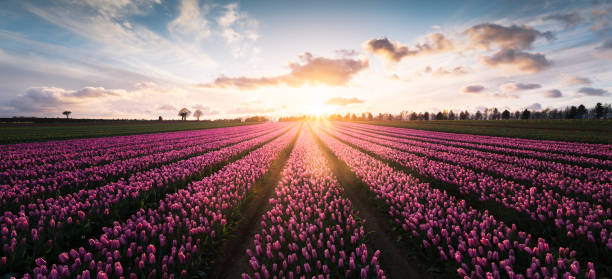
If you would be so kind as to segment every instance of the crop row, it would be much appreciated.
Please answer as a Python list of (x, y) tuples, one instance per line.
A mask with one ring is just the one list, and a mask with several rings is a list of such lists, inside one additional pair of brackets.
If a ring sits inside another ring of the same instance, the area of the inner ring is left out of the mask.
[(262, 216), (261, 232), (254, 236), (254, 250), (247, 250), (251, 270), (250, 274), (242, 274), (243, 278), (338, 278), (386, 278), (378, 262), (380, 251), (370, 252), (365, 243), (365, 231), (361, 222), (356, 219), (349, 200), (342, 197), (342, 189), (330, 170), (309, 129), (305, 129), (300, 135), (283, 171), (281, 180), (275, 188), (276, 197), (270, 199), (271, 208)]
[[(71, 145), (61, 142), (52, 144), (44, 142), (45, 150), (55, 148), (58, 152), (51, 154), (43, 154), (42, 149), (40, 153), (31, 155), (19, 152), (0, 162), (0, 166), (3, 171), (0, 174), (0, 183), (15, 183), (22, 179), (53, 175), (59, 171), (98, 165), (118, 160), (122, 160), (144, 155), (167, 151), (179, 148), (188, 147), (203, 142), (209, 142), (214, 140), (257, 131), (268, 128), (273, 125), (257, 125), (255, 126), (246, 126), (207, 130), (201, 131), (197, 134), (181, 132), (161, 135), (152, 135), (145, 140), (138, 136), (120, 137), (124, 144), (118, 146), (104, 147), (106, 142), (100, 142), (88, 149), (73, 150)], [(113, 138), (103, 138), (107, 141), (112, 141)], [(9, 157), (5, 153), (4, 157)], [(22, 158), (12, 158), (18, 156)], [(57, 149), (62, 147), (65, 149)]]
[(76, 247), (60, 254), (58, 260), (59, 264), (51, 264), (40, 258), (35, 261), (37, 265), (31, 274), (26, 274), (25, 278), (47, 277), (52, 278), (105, 278), (109, 277), (150, 278), (169, 278), (193, 276), (207, 262), (207, 251), (214, 249), (218, 242), (219, 235), (225, 232), (229, 216), (245, 197), (255, 182), (265, 174), (273, 161), (280, 153), (295, 137), (298, 128), (294, 127), (291, 131), (250, 153), (241, 159), (229, 164), (214, 174), (191, 184), (175, 193), (166, 195), (154, 208), (140, 210), (125, 220), (114, 222), (113, 226), (103, 228), (104, 233), (94, 239), (89, 239), (87, 247)]
[(569, 238), (586, 237), (589, 242), (596, 242), (604, 244), (608, 250), (612, 250), (612, 209), (560, 195), (551, 190), (539, 189), (522, 185), (515, 182), (493, 177), (485, 173), (474, 171), (456, 164), (451, 164), (433, 160), (367, 141), (335, 132), (330, 132), (335, 136), (344, 141), (408, 168), (424, 176), (431, 177), (438, 180), (458, 186), (461, 193), (466, 194), (474, 194), (481, 200), (491, 200), (517, 212), (529, 215), (532, 220), (543, 221), (549, 219), (553, 220), (558, 229), (566, 231)]
[(50, 193), (61, 193), (65, 194), (80, 189), (87, 189), (105, 182), (110, 182), (127, 176), (135, 172), (142, 171), (153, 167), (157, 167), (180, 160), (203, 154), (203, 153), (259, 136), (270, 132), (270, 130), (257, 131), (250, 133), (236, 136), (226, 137), (220, 137), (216, 139), (209, 139), (204, 141), (196, 140), (190, 143), (191, 147), (183, 146), (173, 146), (169, 151), (152, 153), (152, 154), (124, 160), (117, 160), (107, 164), (72, 170), (59, 172), (52, 176), (13, 182), (9, 185), (0, 185), (0, 205), (5, 206), (8, 204), (17, 205), (24, 200), (31, 200), (36, 197), (44, 200), (48, 197)]
[[(464, 134), (447, 133), (377, 126), (356, 124), (341, 124), (361, 129), (367, 129), (376, 132), (385, 133), (397, 136), (406, 137), (424, 141), (437, 142), (474, 148), (525, 156), (557, 160), (583, 164), (590, 164), (600, 166), (612, 167), (612, 149), (609, 145), (548, 141), (531, 140), (523, 139), (500, 137), (483, 136)], [(553, 148), (561, 146), (564, 152), (560, 152), (559, 148)]]
[(8, 257), (6, 267), (19, 267), (24, 263), (14, 262), (22, 260), (29, 262), (28, 257), (44, 255), (51, 253), (44, 248), (51, 247), (57, 249), (82, 235), (80, 230), (107, 221), (111, 218), (125, 215), (124, 209), (137, 205), (142, 206), (143, 201), (159, 200), (164, 192), (177, 190), (185, 181), (197, 178), (216, 165), (226, 161), (239, 154), (264, 143), (286, 132), (285, 128), (271, 133), (208, 153), (142, 172), (135, 173), (126, 180), (122, 179), (96, 188), (84, 190), (48, 199), (40, 203), (36, 202), (21, 206), (17, 212), (6, 211), (0, 218), (0, 227), (2, 250), (2, 255)]
[[(580, 171), (579, 167), (556, 164), (546, 164), (547, 162), (534, 162), (530, 160), (515, 157), (441, 145), (421, 142), (363, 132), (356, 130), (336, 129), (346, 135), (360, 137), (372, 142), (404, 151), (414, 154), (427, 156), (439, 160), (490, 173), (502, 177), (525, 183), (529, 185), (551, 189), (567, 196), (582, 195), (586, 196), (586, 200), (606, 204), (612, 203), (612, 188), (610, 184), (612, 180), (612, 171), (592, 168), (586, 169), (582, 168), (583, 172), (578, 172), (580, 178), (565, 176), (564, 173)], [(538, 169), (532, 169), (532, 165), (542, 166)]]
[(160, 140), (169, 139), (175, 139), (195, 137), (201, 136), (210, 133), (222, 132), (223, 128), (218, 129), (198, 130), (150, 134), (106, 137), (96, 138), (61, 140), (48, 141), (44, 142), (22, 143), (4, 145), (0, 145), (0, 151), (3, 151), (0, 158), (13, 160), (26, 159), (34, 159), (32, 158), (60, 155), (57, 159), (61, 159), (62, 154), (68, 154), (68, 156), (75, 156), (71, 154), (84, 151), (88, 154), (96, 153), (101, 154), (108, 149), (118, 147), (144, 143), (152, 143)]
[(554, 247), (541, 238), (535, 239), (532, 235), (518, 230), (515, 225), (507, 225), (497, 220), (486, 211), (482, 212), (469, 207), (464, 200), (458, 200), (405, 173), (394, 169), (386, 164), (347, 145), (324, 132), (319, 132), (318, 136), (327, 147), (355, 173), (368, 187), (374, 198), (382, 203), (399, 230), (404, 232), (404, 240), (423, 252), (432, 265), (436, 265), (455, 270), (460, 277), (483, 278), (540, 278), (561, 277), (566, 278), (570, 276), (590, 278), (596, 278), (594, 263), (581, 263), (575, 260), (576, 252), (564, 247)]

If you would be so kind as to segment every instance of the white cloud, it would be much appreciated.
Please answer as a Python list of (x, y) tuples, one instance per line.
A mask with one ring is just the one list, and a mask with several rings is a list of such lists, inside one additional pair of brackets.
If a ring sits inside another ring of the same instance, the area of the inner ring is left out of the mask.
[[(89, 56), (96, 56), (104, 58), (95, 61), (117, 66), (125, 70), (132, 70), (159, 78), (171, 79), (180, 82), (189, 82), (198, 75), (194, 73), (212, 69), (216, 64), (200, 47), (190, 42), (179, 41), (163, 37), (144, 26), (134, 22), (123, 24), (130, 19), (121, 14), (106, 12), (102, 10), (87, 9), (78, 5), (68, 6), (60, 2), (44, 8), (30, 4), (23, 4), (27, 10), (49, 22), (88, 40), (86, 44), (72, 47)], [(193, 34), (192, 38), (197, 38), (198, 34)]]
[(253, 54), (253, 48), (252, 43), (258, 39), (259, 37), (257, 30), (259, 23), (254, 19), (250, 18), (246, 12), (240, 11), (238, 3), (230, 3), (223, 7), (224, 11), (216, 19), (217, 24), (219, 27), (219, 34), (232, 49), (232, 54), (236, 57), (240, 57), (249, 54)]
[(208, 21), (204, 18), (202, 10), (197, 0), (182, 0), (179, 7), (179, 16), (168, 24), (168, 29), (173, 35), (181, 40), (191, 40), (195, 38), (196, 41), (199, 41), (210, 36), (211, 32)]
[(78, 90), (70, 90), (54, 87), (33, 87), (28, 89), (25, 93), (8, 102), (6, 110), (18, 112), (51, 112), (61, 110), (70, 106), (75, 107), (80, 107), (93, 104), (105, 100), (124, 98), (128, 92), (121, 89), (106, 89), (102, 87), (85, 87)]

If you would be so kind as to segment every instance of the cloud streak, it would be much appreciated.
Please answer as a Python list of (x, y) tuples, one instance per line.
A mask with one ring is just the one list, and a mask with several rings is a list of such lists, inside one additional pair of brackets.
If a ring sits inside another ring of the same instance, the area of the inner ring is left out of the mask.
[(338, 97), (334, 97), (327, 100), (325, 104), (327, 105), (342, 106), (346, 106), (352, 104), (359, 104), (364, 103), (364, 100), (359, 99), (355, 97), (349, 98)]
[(471, 72), (471, 68), (464, 66), (458, 66), (448, 70), (442, 67), (438, 67), (438, 68), (434, 70), (430, 67), (428, 65), (425, 70), (426, 73), (431, 73), (432, 76), (439, 77), (456, 76), (460, 76), (465, 75)]
[(611, 95), (607, 90), (603, 89), (594, 88), (590, 87), (583, 87), (579, 89), (577, 93), (581, 95), (592, 96), (609, 96)]
[(8, 110), (19, 112), (53, 112), (60, 109), (65, 106), (83, 105), (109, 99), (125, 97), (128, 91), (120, 89), (106, 89), (102, 87), (85, 87), (78, 90), (70, 90), (54, 87), (33, 87), (28, 89), (25, 93), (13, 99), (7, 103)]
[(478, 94), (484, 91), (485, 89), (485, 87), (481, 85), (469, 85), (464, 87), (460, 90), (464, 93), (469, 93)]
[(512, 92), (528, 90), (534, 89), (541, 88), (541, 84), (529, 83), (505, 83), (507, 84), (502, 84), (500, 87), (501, 90), (505, 92)]
[(292, 87), (300, 87), (304, 85), (318, 85), (339, 86), (346, 85), (354, 75), (369, 67), (369, 62), (365, 60), (345, 58), (333, 59), (322, 57), (315, 57), (310, 53), (306, 52), (305, 54), (299, 56), (301, 63), (297, 62), (289, 63), (290, 73), (284, 75), (269, 77), (252, 78), (248, 77), (220, 77), (211, 83), (199, 84), (198, 87), (209, 88), (236, 88), (242, 90), (250, 90), (262, 87), (269, 87), (278, 86), (283, 84)]
[(558, 98), (563, 97), (563, 95), (561, 91), (557, 89), (552, 89), (544, 92), (544, 96), (548, 98)]
[(559, 22), (563, 24), (566, 29), (574, 27), (582, 21), (582, 17), (581, 17), (579, 12), (575, 11), (571, 13), (562, 13), (552, 14), (547, 16), (542, 19), (547, 20), (551, 20)]
[(566, 85), (572, 86), (575, 85), (588, 85), (592, 84), (592, 82), (589, 78), (577, 76), (564, 75), (566, 76), (563, 76), (563, 83)]

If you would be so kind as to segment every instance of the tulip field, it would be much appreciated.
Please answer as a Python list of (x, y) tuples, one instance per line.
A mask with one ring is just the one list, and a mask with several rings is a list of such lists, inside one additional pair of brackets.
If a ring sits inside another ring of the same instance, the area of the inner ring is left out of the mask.
[[(305, 122), (282, 122), (186, 131), (0, 145), (0, 247), (0, 278), (415, 278), (611, 278), (612, 272), (612, 145), (500, 137), (408, 129), (319, 119)], [(412, 267), (393, 266), (393, 258), (401, 258)], [(240, 253), (223, 252), (231, 246), (239, 247)], [(385, 249), (384, 240), (393, 243), (394, 249)], [(262, 208), (249, 206), (261, 202)]]

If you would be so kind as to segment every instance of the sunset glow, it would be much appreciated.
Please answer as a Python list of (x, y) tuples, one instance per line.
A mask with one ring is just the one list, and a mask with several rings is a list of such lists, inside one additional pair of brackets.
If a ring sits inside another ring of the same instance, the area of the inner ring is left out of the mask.
[(296, 3), (267, 1), (222, 2), (193, 0), (85, 1), (62, 0), (46, 1), (10, 1), (1, 2), (0, 31), (0, 116), (61, 116), (61, 111), (70, 109), (75, 117), (132, 118), (175, 118), (179, 108), (201, 109), (206, 119), (262, 115), (277, 117), (282, 115), (348, 113), (398, 113), (403, 110), (435, 112), (446, 109), (475, 111), (494, 106), (512, 111), (527, 108), (554, 108), (581, 103), (588, 106), (611, 100), (612, 8), (608, 2), (526, 1), (482, 1), (434, 3), (403, 1), (374, 2), (368, 1), (312, 1)]

